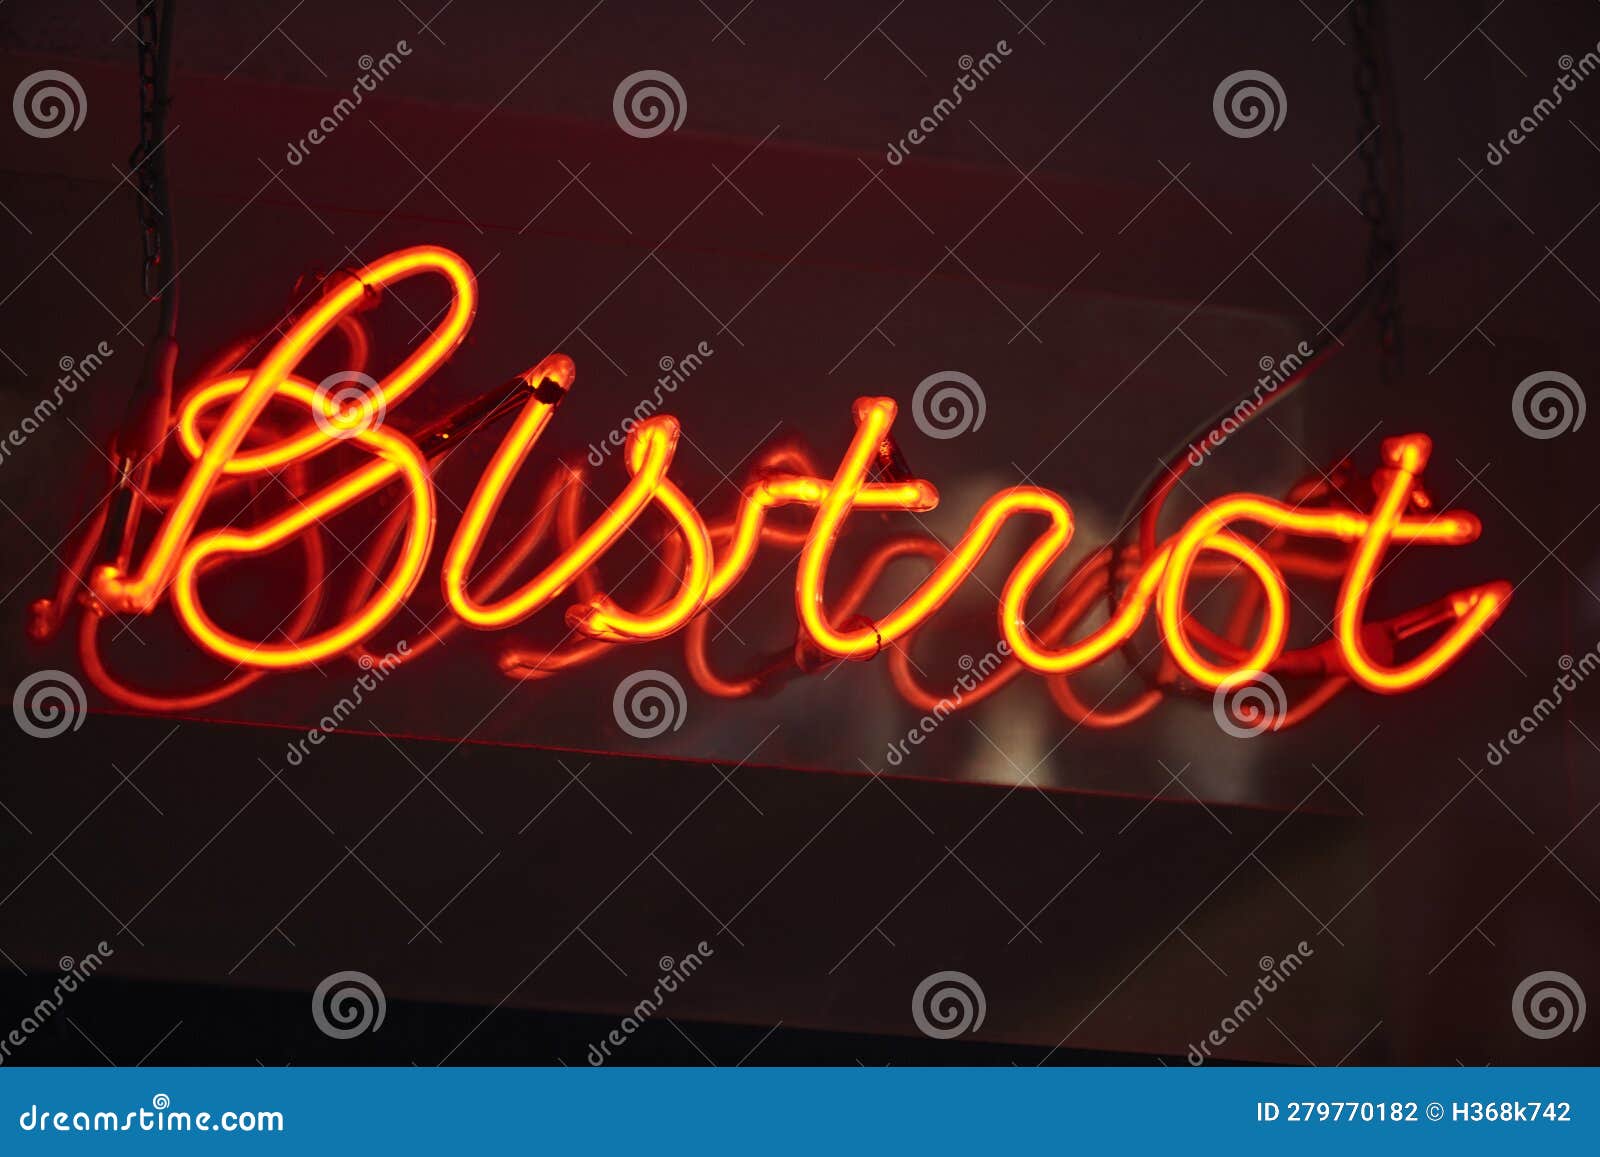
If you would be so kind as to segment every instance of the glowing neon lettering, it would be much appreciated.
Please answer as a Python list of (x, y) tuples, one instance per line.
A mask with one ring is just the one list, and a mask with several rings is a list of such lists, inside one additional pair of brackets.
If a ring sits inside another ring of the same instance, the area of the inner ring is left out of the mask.
[[(463, 432), (504, 416), (512, 418), (441, 554), (440, 579), (447, 617), (404, 654), (412, 662), (452, 629), (512, 629), (567, 596), (568, 637), (546, 651), (515, 642), (501, 651), (500, 668), (514, 678), (549, 678), (630, 644), (682, 634), (689, 674), (708, 694), (734, 699), (839, 660), (887, 659), (894, 685), (907, 701), (928, 711), (945, 698), (914, 673), (910, 646), (960, 589), (1012, 519), (1038, 529), (998, 591), (995, 643), (1004, 659), (960, 699), (971, 707), (1028, 670), (1045, 678), (1055, 701), (1076, 726), (1118, 727), (1143, 717), (1171, 692), (1222, 689), (1263, 673), (1316, 680), (1281, 723), (1308, 717), (1351, 682), (1380, 693), (1405, 692), (1441, 675), (1501, 614), (1512, 591), (1504, 581), (1473, 585), (1383, 623), (1366, 620), (1367, 599), (1392, 543), (1462, 546), (1478, 538), (1480, 522), (1465, 511), (1434, 513), (1420, 482), (1432, 444), (1420, 433), (1385, 441), (1371, 509), (1313, 504), (1330, 490), (1314, 480), (1287, 501), (1240, 493), (1209, 502), (1163, 543), (1145, 518), (1136, 550), (1099, 549), (1075, 566), (1053, 598), (1038, 590), (1072, 545), (1074, 516), (1065, 498), (1038, 486), (1013, 486), (987, 499), (953, 547), (905, 534), (877, 546), (828, 605), (835, 547), (856, 511), (929, 512), (940, 502), (932, 482), (909, 476), (893, 440), (897, 403), (883, 396), (857, 400), (854, 434), (831, 476), (803, 449), (783, 445), (760, 455), (732, 513), (710, 521), (668, 476), (680, 434), (676, 418), (655, 414), (631, 429), (620, 464), (627, 476), (615, 498), (585, 525), (583, 467), (564, 464), (542, 489), (537, 508), (514, 539), (496, 541), (493, 530), (509, 491), (578, 375), (571, 360), (556, 353), (443, 421), (407, 435), (389, 427), (364, 428), (300, 374), (301, 363), (333, 332), (344, 338), (356, 372), (366, 365), (368, 335), (356, 315), (379, 289), (420, 275), (442, 280), (451, 294), (441, 322), (376, 386), (372, 404), (389, 418), (458, 348), (472, 323), (477, 285), (467, 264), (448, 250), (425, 245), (399, 251), (331, 284), (251, 368), (208, 373), (181, 400), (172, 435), (191, 465), (174, 493), (142, 495), (162, 516), (140, 549), (90, 569), (81, 546), (56, 597), (35, 604), (36, 635), (58, 628), (75, 590), (86, 609), (78, 640), (85, 673), (111, 699), (145, 710), (191, 710), (238, 692), (268, 672), (309, 666), (341, 655), (371, 663), (375, 637), (416, 590), (428, 568), (438, 507), (432, 461)], [(796, 551), (795, 607), (800, 632), (794, 649), (760, 657), (741, 674), (719, 673), (709, 655), (708, 612), (730, 593), (765, 546)], [(171, 696), (137, 690), (109, 672), (97, 628), (108, 614), (152, 614), (165, 597), (192, 641), (230, 669), (216, 688)], [(273, 640), (246, 639), (217, 624), (200, 595), (207, 574), (296, 542), (305, 557), (305, 596)], [(321, 591), (327, 568), (320, 523), (381, 493), (391, 501), (362, 561), (366, 574), (331, 615)], [(1085, 705), (1067, 677), (1126, 648), (1152, 615), (1164, 654), (1158, 675), (1114, 708)], [(652, 505), (671, 527), (652, 554), (653, 580), (639, 607), (627, 609), (601, 587), (599, 564)], [(1289, 649), (1290, 578), (1339, 583), (1332, 635), (1314, 646)], [(253, 526), (205, 525), (220, 497), (274, 478), (293, 499)], [(1226, 628), (1208, 628), (1187, 604), (1193, 581), (1246, 580)], [(892, 564), (910, 558), (930, 568), (893, 609), (871, 620), (857, 613)], [(308, 464), (341, 443), (366, 461), (313, 487)], [(557, 551), (531, 578), (511, 585), (531, 554), (552, 537)], [(1336, 543), (1345, 555), (1287, 549), (1289, 538)], [(1396, 645), (1425, 633), (1435, 638), (1409, 659), (1395, 659)], [(1097, 606), (1108, 607), (1105, 621), (1084, 633), (1077, 629)], [(809, 525), (775, 516), (790, 507), (809, 513)]]

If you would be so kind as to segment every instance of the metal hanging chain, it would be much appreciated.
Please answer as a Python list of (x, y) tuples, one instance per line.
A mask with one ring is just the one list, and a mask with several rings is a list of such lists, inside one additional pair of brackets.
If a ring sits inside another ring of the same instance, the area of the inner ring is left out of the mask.
[[(1367, 308), (1372, 310), (1378, 332), (1380, 382), (1388, 386), (1402, 377), (1403, 332), (1396, 258), (1398, 254), (1396, 204), (1402, 200), (1401, 142), (1394, 110), (1392, 76), (1383, 32), (1385, 12), (1381, 0), (1356, 0), (1350, 13), (1354, 36), (1354, 74), (1360, 120), (1357, 151), (1366, 174), (1359, 207), (1369, 229), (1366, 271), (1363, 287), (1328, 325), (1328, 337), (1313, 342), (1316, 352), (1244, 420), (1248, 421), (1302, 386), (1339, 346)], [(1111, 572), (1107, 582), (1107, 612), (1114, 615), (1126, 589), (1117, 572), (1129, 534), (1137, 530), (1142, 540), (1154, 533), (1167, 492), (1186, 469), (1186, 455), (1235, 413), (1227, 404), (1199, 426), (1178, 447), (1161, 459), (1118, 517), (1123, 530), (1111, 541)], [(1130, 639), (1123, 649), (1130, 666), (1150, 688), (1162, 686)]]
[(142, 261), (141, 288), (147, 298), (154, 300), (165, 297), (160, 280), (172, 263), (172, 240), (164, 158), (157, 154), (163, 143), (168, 102), (167, 82), (170, 66), (169, 26), (172, 5), (147, 0), (136, 15), (134, 32), (138, 57), (139, 113), (138, 142), (129, 159), (139, 196), (136, 205), (141, 229)]
[(1354, 74), (1361, 119), (1359, 155), (1366, 179), (1358, 204), (1369, 228), (1367, 266), (1378, 333), (1380, 381), (1392, 385), (1403, 372), (1403, 335), (1397, 264), (1396, 201), (1399, 197), (1399, 129), (1394, 117), (1394, 101), (1381, 0), (1357, 0), (1350, 10), (1355, 52)]
[(139, 97), (139, 140), (129, 159), (137, 194), (136, 208), (141, 230), (141, 287), (148, 300), (158, 302), (159, 318), (154, 339), (146, 347), (140, 372), (129, 393), (123, 418), (112, 441), (113, 486), (95, 559), (124, 566), (138, 531), (143, 489), (149, 479), (155, 454), (167, 436), (177, 355), (177, 291), (173, 225), (167, 178), (165, 143), (171, 67), (171, 47), (174, 0), (145, 0), (133, 23), (137, 49)]

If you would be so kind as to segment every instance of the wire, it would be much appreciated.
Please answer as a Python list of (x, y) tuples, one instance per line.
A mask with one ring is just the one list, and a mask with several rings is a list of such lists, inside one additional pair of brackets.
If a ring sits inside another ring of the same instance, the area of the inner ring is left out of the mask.
[[(1239, 404), (1226, 405), (1199, 424), (1177, 448), (1165, 455), (1135, 491), (1116, 522), (1122, 529), (1110, 545), (1112, 565), (1106, 589), (1108, 609), (1113, 613), (1124, 595), (1122, 578), (1127, 534), (1137, 525), (1139, 558), (1149, 558), (1156, 548), (1160, 516), (1169, 495), (1192, 465), (1196, 450), (1232, 436), (1306, 382), (1344, 342), (1362, 315), (1371, 309), (1379, 326), (1380, 378), (1387, 383), (1399, 374), (1401, 336), (1396, 267), (1398, 226), (1387, 185), (1400, 186), (1401, 170), (1397, 128), (1389, 129), (1394, 146), (1385, 153), (1380, 144), (1382, 110), (1393, 111), (1393, 76), (1384, 29), (1383, 0), (1357, 0), (1351, 9), (1357, 94), (1361, 117), (1358, 151), (1363, 161), (1366, 183), (1361, 200), (1369, 231), (1367, 279), (1358, 295), (1327, 325), (1309, 357), (1259, 401), (1241, 413)], [(1158, 686), (1160, 675), (1148, 673), (1131, 640), (1123, 649), (1132, 667), (1152, 687)]]
[(159, 7), (152, 0), (137, 12), (135, 34), (138, 57), (139, 109), (139, 140), (129, 160), (138, 196), (136, 207), (140, 221), (143, 256), (141, 283), (145, 295), (159, 304), (157, 328), (127, 402), (112, 448), (117, 471), (98, 556), (102, 562), (123, 559), (136, 533), (141, 504), (139, 495), (149, 480), (155, 453), (168, 433), (177, 356), (178, 292), (175, 251), (176, 242), (164, 144), (169, 106), (175, 0), (161, 0)]

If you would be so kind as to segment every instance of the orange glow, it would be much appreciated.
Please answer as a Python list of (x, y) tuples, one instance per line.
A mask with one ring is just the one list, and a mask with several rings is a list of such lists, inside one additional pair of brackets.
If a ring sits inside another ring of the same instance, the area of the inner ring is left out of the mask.
[[(1389, 483), (1364, 531), (1339, 594), (1335, 629), (1351, 676), (1370, 690), (1393, 693), (1409, 690), (1439, 675), (1503, 610), (1513, 588), (1506, 582), (1496, 582), (1460, 591), (1449, 597), (1455, 621), (1431, 647), (1410, 662), (1397, 667), (1384, 666), (1371, 659), (1361, 636), (1367, 598), (1390, 539), (1405, 538), (1402, 512), (1413, 493), (1416, 478), (1431, 456), (1431, 441), (1421, 434), (1386, 440), (1381, 451), (1390, 471)], [(1457, 516), (1457, 537), (1445, 541), (1469, 541), (1478, 534), (1477, 521), (1467, 516)]]
[[(192, 468), (135, 575), (126, 575), (113, 565), (100, 568), (89, 578), (92, 594), (113, 611), (142, 613), (151, 609), (178, 570), (204, 504), (222, 473), (264, 470), (322, 452), (341, 439), (330, 435), (317, 423), (308, 424), (300, 433), (245, 457), (246, 467), (235, 462), (245, 435), (272, 397), (283, 390), (299, 362), (372, 290), (423, 273), (438, 273), (450, 281), (454, 298), (443, 322), (378, 386), (379, 396), (387, 407), (429, 376), (463, 339), (475, 308), (476, 288), (470, 268), (457, 255), (433, 246), (420, 246), (393, 253), (330, 289), (275, 345), (240, 390)], [(323, 416), (336, 424), (341, 418), (328, 405)]]
[[(616, 501), (548, 566), (514, 593), (486, 604), (467, 593), (467, 579), (512, 480), (550, 420), (556, 405), (534, 394), (502, 442), (464, 510), (460, 526), (445, 555), (442, 573), (444, 590), (451, 609), (468, 625), (484, 629), (510, 626), (536, 613), (593, 566), (653, 501), (659, 501), (690, 541), (690, 572), (677, 597), (656, 612), (638, 615), (625, 611), (604, 594), (595, 593), (587, 606), (575, 607), (571, 613), (574, 627), (601, 639), (652, 639), (679, 629), (704, 602), (710, 567), (710, 545), (704, 523), (680, 490), (664, 478), (680, 436), (677, 420), (663, 415), (641, 422), (630, 434), (625, 455), (632, 477)], [(526, 375), (529, 381), (551, 380), (565, 392), (576, 377), (571, 360), (557, 354)]]
[[(677, 419), (658, 413), (632, 424), (621, 459), (621, 488), (566, 465), (549, 476), (516, 534), (496, 539), (493, 529), (530, 456), (577, 376), (571, 359), (552, 353), (472, 412), (475, 420), (512, 419), (465, 503), (438, 565), (443, 605), (405, 657), (414, 660), (457, 628), (505, 629), (528, 620), (570, 591), (565, 636), (545, 647), (520, 641), (501, 650), (500, 667), (514, 678), (552, 678), (624, 647), (681, 633), (689, 675), (707, 694), (730, 699), (753, 695), (841, 660), (869, 660), (886, 650), (891, 682), (908, 703), (926, 712), (971, 708), (1027, 672), (1039, 674), (1072, 725), (1108, 729), (1141, 719), (1169, 695), (1229, 687), (1263, 672), (1309, 681), (1282, 723), (1306, 719), (1351, 683), (1382, 693), (1404, 692), (1439, 676), (1502, 614), (1512, 589), (1502, 581), (1466, 587), (1380, 623), (1367, 620), (1367, 603), (1392, 543), (1461, 547), (1479, 537), (1480, 522), (1465, 511), (1436, 512), (1420, 481), (1432, 444), (1420, 433), (1384, 442), (1371, 511), (1333, 503), (1335, 486), (1315, 479), (1290, 490), (1288, 500), (1233, 493), (1206, 504), (1164, 542), (1155, 540), (1153, 516), (1140, 519), (1138, 546), (1120, 554), (1101, 546), (1070, 567), (1052, 597), (1038, 594), (1073, 547), (1074, 513), (1065, 498), (1038, 485), (1010, 486), (985, 500), (952, 546), (915, 532), (883, 540), (828, 588), (838, 548), (857, 510), (916, 516), (936, 509), (940, 497), (932, 482), (912, 476), (894, 441), (895, 400), (864, 396), (854, 406), (855, 432), (831, 477), (801, 448), (787, 444), (759, 453), (730, 513), (710, 520), (669, 476), (681, 433)], [(101, 693), (140, 710), (184, 710), (212, 704), (274, 672), (345, 656), (371, 665), (377, 634), (418, 591), (432, 552), (440, 473), (462, 427), (440, 422), (408, 436), (391, 423), (398, 405), (445, 362), (465, 338), (477, 305), (472, 270), (449, 250), (419, 245), (332, 280), (251, 368), (230, 368), (247, 347), (235, 345), (179, 401), (171, 432), (188, 465), (176, 490), (141, 492), (161, 520), (123, 549), (139, 562), (89, 566), (106, 512), (96, 512), (53, 597), (36, 603), (30, 632), (42, 638), (59, 628), (77, 590), (87, 610), (78, 639), (85, 671)], [(370, 338), (355, 314), (381, 289), (424, 273), (441, 279), (450, 293), (443, 317), (365, 399), (383, 421), (364, 427), (300, 369), (332, 333), (343, 339), (347, 368), (324, 383), (347, 379), (368, 365)], [(984, 562), (1013, 518), (1038, 528), (1001, 583), (981, 679), (965, 674), (943, 693), (912, 659), (912, 647)], [(107, 614), (151, 614), (169, 593), (174, 615), (202, 650), (228, 666), (214, 687), (171, 695), (138, 690), (110, 672), (99, 628)], [(711, 659), (722, 604), (766, 549), (797, 555), (793, 594), (797, 637), (735, 665)], [(250, 640), (218, 624), (200, 597), (211, 576), (294, 543), (305, 558), (302, 596), (270, 640)], [(362, 572), (340, 600), (325, 600), (327, 522), (363, 503), (378, 509), (354, 554)], [(1332, 633), (1315, 644), (1290, 650), (1291, 580), (1339, 584)], [(627, 538), (645, 548), (637, 606), (625, 608), (605, 589), (600, 563)], [(1119, 653), (1135, 660), (1140, 685), (1092, 702), (1068, 678)], [(865, 615), (892, 566), (916, 566), (922, 577), (882, 615)], [(273, 511), (244, 527), (222, 520), (241, 490)], [(1233, 603), (1222, 628), (1200, 620), (1199, 606), (1226, 589)], [(1158, 640), (1159, 661), (1144, 664), (1132, 645), (1141, 630)], [(585, 525), (584, 493), (614, 494)], [(1390, 648), (1427, 635), (1414, 657), (1394, 661)], [(810, 524), (776, 519), (787, 506), (809, 513)], [(543, 551), (531, 578), (515, 579)]]
[[(709, 533), (697, 510), (676, 486), (662, 477), (653, 496), (673, 521), (687, 547), (686, 569), (677, 594), (656, 610), (636, 614), (622, 609), (606, 594), (596, 594), (587, 605), (570, 608), (567, 620), (577, 629), (594, 638), (613, 641), (658, 639), (679, 629), (705, 605), (711, 574), (711, 546)], [(648, 422), (640, 426), (626, 448), (629, 470), (636, 474), (648, 466), (645, 445), (655, 427)], [(661, 427), (666, 437), (677, 439), (676, 422), (669, 427)]]
[[(427, 476), (427, 465), (412, 443), (400, 436), (376, 430), (362, 432), (356, 440), (375, 449), (383, 457), (253, 531), (214, 531), (193, 540), (184, 554), (171, 583), (175, 610), (196, 641), (222, 659), (243, 665), (279, 669), (309, 665), (356, 646), (382, 626), (411, 594), (421, 576), (434, 531), (433, 491)], [(200, 568), (212, 558), (268, 552), (330, 515), (375, 491), (401, 473), (411, 492), (411, 513), (400, 558), (378, 594), (359, 613), (310, 638), (282, 644), (251, 643), (219, 628), (201, 608), (196, 587)]]

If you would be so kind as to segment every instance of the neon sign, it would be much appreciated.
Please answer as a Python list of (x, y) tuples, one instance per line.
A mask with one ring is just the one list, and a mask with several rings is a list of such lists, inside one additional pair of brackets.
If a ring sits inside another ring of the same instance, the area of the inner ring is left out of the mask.
[[(1385, 440), (1370, 510), (1331, 500), (1332, 486), (1315, 482), (1282, 500), (1234, 493), (1205, 505), (1166, 541), (1155, 541), (1150, 510), (1137, 550), (1098, 549), (1077, 565), (1053, 598), (1036, 589), (1073, 540), (1073, 510), (1061, 495), (1034, 485), (1012, 486), (988, 498), (954, 546), (906, 534), (878, 544), (852, 576), (839, 575), (834, 548), (856, 512), (928, 512), (940, 501), (935, 485), (910, 473), (892, 435), (897, 403), (884, 396), (856, 400), (853, 438), (830, 476), (805, 449), (785, 445), (761, 453), (732, 513), (710, 521), (669, 476), (681, 430), (673, 416), (652, 415), (633, 426), (620, 457), (626, 480), (599, 516), (583, 523), (584, 468), (563, 464), (548, 480), (530, 517), (503, 512), (508, 492), (577, 377), (573, 361), (557, 353), (454, 413), (407, 435), (370, 417), (390, 414), (449, 358), (469, 332), (477, 283), (465, 261), (443, 248), (420, 246), (397, 251), (329, 285), (254, 366), (205, 375), (179, 403), (171, 437), (189, 461), (183, 481), (168, 495), (149, 489), (150, 463), (143, 464), (137, 501), (161, 516), (139, 551), (128, 533), (116, 558), (91, 563), (108, 514), (103, 506), (54, 597), (34, 604), (34, 635), (55, 631), (76, 601), (84, 606), (78, 645), (86, 674), (111, 699), (143, 710), (192, 710), (236, 693), (265, 675), (347, 657), (372, 665), (374, 638), (418, 588), (433, 553), (437, 508), (432, 470), (446, 450), (492, 421), (511, 420), (440, 555), (439, 577), (448, 617), (403, 653), (414, 662), (452, 630), (508, 631), (566, 597), (567, 638), (552, 648), (508, 641), (499, 664), (511, 678), (551, 678), (624, 645), (681, 635), (690, 676), (710, 695), (735, 699), (833, 662), (887, 656), (892, 683), (910, 703), (930, 710), (945, 698), (915, 670), (911, 641), (945, 607), (1013, 519), (1040, 528), (998, 590), (997, 626), (1005, 661), (961, 702), (975, 705), (1027, 670), (1045, 678), (1063, 713), (1083, 726), (1115, 727), (1140, 718), (1176, 689), (1224, 690), (1265, 674), (1316, 681), (1279, 725), (1303, 720), (1350, 683), (1382, 694), (1408, 691), (1442, 674), (1503, 611), (1512, 589), (1503, 581), (1470, 586), (1385, 621), (1367, 620), (1367, 600), (1393, 542), (1457, 547), (1477, 539), (1481, 523), (1466, 511), (1435, 512), (1421, 481), (1432, 443), (1420, 433)], [(357, 406), (298, 375), (303, 360), (333, 334), (346, 341), (356, 377), (367, 360), (366, 330), (357, 315), (376, 291), (419, 275), (444, 280), (452, 294), (441, 321)], [(763, 546), (795, 550), (797, 644), (741, 673), (720, 672), (709, 657), (708, 613), (738, 584)], [(111, 673), (101, 653), (100, 626), (109, 615), (150, 615), (166, 600), (192, 641), (230, 672), (213, 687), (183, 695), (140, 691)], [(293, 543), (305, 558), (305, 595), (272, 639), (248, 639), (218, 624), (201, 593), (209, 575)], [(1085, 705), (1067, 678), (1125, 648), (1152, 616), (1164, 654), (1159, 677), (1117, 708)], [(321, 522), (381, 495), (388, 507), (362, 556), (364, 573), (339, 607), (328, 610)], [(600, 562), (650, 507), (671, 525), (654, 554), (650, 589), (637, 606), (625, 606), (601, 585)], [(1331, 632), (1319, 643), (1290, 649), (1290, 577), (1339, 583)], [(242, 525), (202, 526), (228, 492), (272, 480), (289, 494), (276, 514)], [(910, 557), (930, 565), (925, 577), (893, 609), (873, 619), (858, 613), (891, 563)], [(1187, 605), (1192, 581), (1246, 578), (1227, 628), (1209, 629)], [(363, 464), (314, 483), (313, 462), (337, 445), (359, 450)], [(516, 578), (548, 540), (555, 552), (531, 577)], [(1335, 544), (1338, 554), (1289, 547), (1292, 539)], [(1108, 606), (1106, 621), (1087, 631), (1077, 629), (1095, 607)], [(775, 517), (787, 507), (809, 515), (809, 524)], [(524, 523), (512, 536), (498, 533), (503, 516)]]

